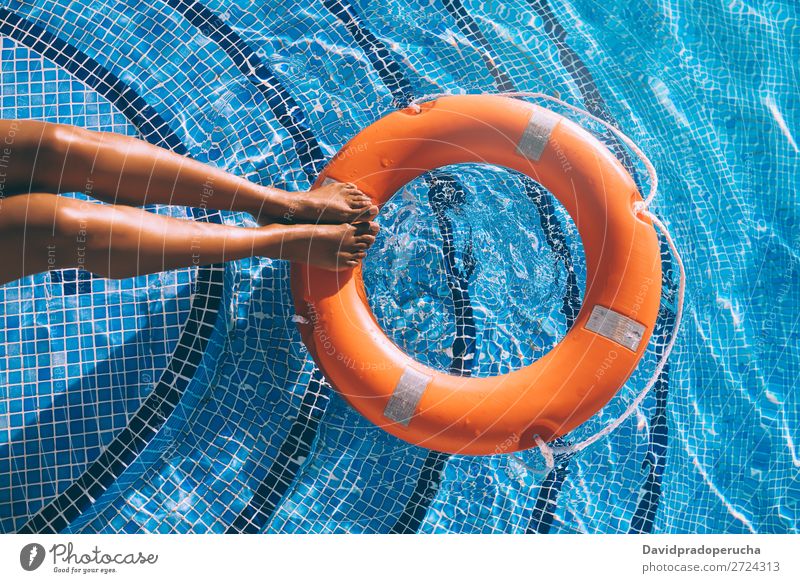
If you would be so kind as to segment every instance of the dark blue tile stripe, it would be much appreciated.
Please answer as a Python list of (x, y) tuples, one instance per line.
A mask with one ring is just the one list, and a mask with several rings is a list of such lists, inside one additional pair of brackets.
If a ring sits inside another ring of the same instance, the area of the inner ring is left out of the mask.
[(543, 186), (529, 178), (525, 177), (523, 181), (526, 194), (534, 203), (537, 208), (541, 227), (545, 235), (546, 242), (556, 256), (562, 258), (567, 272), (566, 290), (562, 299), (561, 311), (564, 316), (567, 330), (573, 326), (581, 307), (581, 292), (577, 279), (577, 275), (572, 258), (562, 226), (555, 212), (552, 196)]
[(178, 137), (173, 133), (164, 119), (154, 110), (129, 86), (89, 56), (79, 52), (60, 38), (34, 23), (26, 20), (5, 8), (0, 8), (0, 32), (10, 37), (59, 65), (116, 106), (141, 133), (143, 138), (149, 142), (185, 155), (187, 150)]
[[(477, 264), (470, 244), (462, 252), (462, 269), (457, 266), (452, 224), (446, 213), (450, 209), (462, 206), (466, 198), (466, 190), (454, 177), (443, 171), (433, 171), (427, 177), (429, 202), (434, 212), (443, 241), (442, 248), (447, 282), (454, 308), (455, 338), (452, 346), (453, 356), (449, 370), (450, 374), (469, 377), (472, 373), (476, 348), (476, 330), (473, 310), (469, 294), (469, 281)], [(446, 453), (430, 451), (424, 461), (413, 490), (400, 516), (388, 532), (396, 534), (416, 533), (439, 489), (445, 464), (451, 456)]]
[[(265, 479), (261, 481), (251, 501), (229, 527), (228, 532), (258, 532), (267, 524), (286, 490), (301, 467), (292, 461), (301, 455), (297, 451), (309, 452), (321, 418), (327, 404), (326, 385), (317, 370), (298, 414), (298, 420), (290, 432), (290, 436), (296, 433), (302, 437), (298, 440), (290, 437), (283, 445), (277, 458), (273, 461)], [(410, 86), (403, 76), (399, 67), (392, 61), (389, 53), (378, 39), (368, 31), (360, 27), (357, 17), (350, 7), (341, 2), (330, 1), (325, 4), (343, 22), (365, 52), (392, 93), (394, 103), (399, 106), (407, 104), (412, 95)], [(474, 345), (474, 325), (467, 324), (461, 327), (466, 330), (473, 329), (472, 342), (464, 342), (465, 351), (467, 346)], [(468, 359), (464, 353), (458, 360), (458, 368), (463, 370)], [(471, 311), (466, 294), (466, 307), (463, 301), (459, 302), (463, 312)], [(308, 399), (314, 402), (313, 406), (305, 406)], [(230, 36), (224, 30), (222, 36)], [(205, 22), (212, 20), (206, 17)]]
[(469, 294), (469, 282), (476, 266), (471, 241), (462, 252), (462, 270), (457, 266), (452, 223), (446, 214), (448, 210), (460, 207), (464, 204), (467, 194), (466, 190), (453, 176), (441, 171), (434, 171), (427, 176), (429, 202), (434, 212), (443, 241), (442, 246), (446, 276), (454, 307), (455, 337), (452, 348), (453, 354), (449, 373), (460, 376), (471, 376), (476, 348), (476, 330), (473, 311)]
[[(667, 363), (655, 384), (653, 390), (656, 402), (654, 412), (650, 421), (648, 453), (643, 461), (642, 468), (647, 470), (647, 476), (640, 491), (638, 504), (629, 529), (629, 533), (648, 533), (652, 531), (662, 492), (662, 481), (666, 465), (668, 442), (667, 407), (669, 382), (669, 363)], [(659, 359), (675, 324), (676, 313), (672, 306), (677, 300), (677, 288), (670, 250), (666, 242), (662, 237), (661, 244), (661, 254), (663, 269), (663, 286), (662, 293), (665, 298), (660, 310), (657, 326), (654, 335), (660, 348), (658, 355)]]
[(488, 42), (475, 21), (467, 11), (460, 0), (441, 0), (444, 6), (454, 19), (461, 30), (474, 45), (481, 48), (480, 55), (487, 69), (494, 78), (494, 83), (498, 90), (503, 92), (515, 90), (514, 85), (511, 79), (494, 60), (490, 43)]
[(264, 97), (269, 107), (282, 127), (290, 134), (301, 165), (310, 183), (314, 182), (321, 171), (325, 158), (301, 108), (271, 69), (243, 39), (217, 15), (202, 3), (190, 0), (167, 0), (167, 4), (177, 11), (193, 25), (215, 42), (226, 52), (240, 71)]
[(393, 105), (398, 108), (405, 107), (414, 97), (412, 86), (405, 77), (401, 67), (393, 58), (386, 46), (370, 31), (361, 24), (359, 18), (353, 8), (347, 3), (341, 0), (322, 0), (325, 8), (343, 23), (350, 34), (367, 57), (384, 84), (393, 96)]
[(435, 498), (440, 486), (442, 473), (446, 463), (451, 458), (449, 454), (430, 450), (425, 459), (412, 496), (408, 500), (401, 515), (388, 532), (392, 534), (410, 534), (418, 531), (431, 503)]
[(629, 533), (651, 533), (662, 492), (661, 486), (666, 462), (668, 443), (668, 433), (666, 408), (668, 393), (669, 363), (664, 368), (653, 389), (656, 400), (655, 411), (650, 421), (649, 444), (648, 452), (642, 464), (642, 468), (647, 470), (647, 475), (640, 492), (638, 504), (631, 522)]
[[(567, 329), (572, 328), (581, 306), (581, 294), (573, 261), (562, 226), (556, 214), (551, 194), (542, 186), (525, 175), (522, 179), (526, 194), (536, 207), (548, 246), (552, 249), (555, 255), (563, 259), (567, 274), (566, 290), (562, 300), (561, 311), (564, 315)], [(568, 468), (570, 456), (564, 456), (559, 459), (540, 487), (533, 513), (525, 532), (548, 532), (557, 504), (557, 497), (569, 473)], [(442, 0), (444, 5), (453, 17), (461, 30), (473, 43), (481, 47), (483, 59), (494, 78), (497, 91), (515, 91), (516, 87), (512, 81), (495, 62), (492, 55), (493, 49), (481, 32), (475, 21), (463, 6), (460, 0)]]
[(228, 528), (226, 533), (259, 533), (268, 522), (301, 468), (301, 461), (308, 457), (322, 417), (328, 405), (330, 389), (319, 370), (315, 368), (311, 381), (299, 409), (297, 421), (292, 425), (290, 432), (272, 463), (265, 478), (261, 481), (248, 504), (240, 513)]
[[(475, 352), (475, 326), (468, 288), (469, 279), (475, 266), (471, 248), (466, 249), (462, 258), (466, 270), (462, 273), (457, 267), (453, 243), (452, 226), (445, 213), (453, 204), (462, 204), (466, 194), (465, 189), (452, 176), (437, 170), (426, 177), (429, 188), (428, 196), (443, 238), (443, 252), (448, 285), (453, 299), (456, 336), (452, 347), (454, 355), (450, 368), (450, 373), (465, 376), (471, 375)], [(412, 86), (405, 77), (400, 66), (392, 57), (385, 45), (370, 31), (363, 26), (354, 8), (342, 0), (324, 0), (323, 4), (330, 12), (344, 23), (348, 31), (365, 54), (383, 82), (392, 94), (394, 107), (405, 107), (414, 96)], [(394, 533), (415, 532), (434, 497), (431, 493), (438, 490), (442, 472), (449, 455), (430, 451), (424, 462), (413, 491), (399, 519), (389, 530)]]
[(92, 281), (95, 277), (90, 272), (79, 269), (70, 269), (68, 270), (55, 270), (48, 272), (51, 282), (55, 284), (61, 284), (63, 295), (89, 294), (92, 290)]
[[(448, 286), (450, 290), (454, 308), (454, 319), (456, 324), (455, 337), (452, 348), (453, 356), (449, 370), (451, 374), (469, 377), (472, 373), (476, 348), (476, 330), (473, 310), (469, 294), (469, 281), (477, 264), (470, 245), (462, 253), (463, 270), (457, 266), (452, 224), (446, 213), (450, 209), (457, 208), (463, 205), (467, 194), (463, 186), (453, 176), (441, 171), (434, 171), (426, 177), (429, 186), (428, 197), (437, 221), (443, 241), (442, 247)], [(439, 489), (445, 464), (452, 457), (446, 453), (430, 451), (424, 461), (414, 489), (401, 514), (389, 532), (396, 534), (416, 533)]]
[[(188, 0), (168, 0), (168, 4), (180, 13), (193, 25), (218, 44), (232, 60), (242, 73), (264, 97), (268, 106), (278, 121), (289, 133), (301, 165), (310, 183), (315, 181), (325, 160), (318, 143), (301, 109), (289, 92), (280, 82), (272, 70), (265, 64), (251, 47), (217, 15), (201, 3)], [(266, 477), (258, 485), (252, 499), (228, 528), (228, 532), (258, 532), (270, 519), (278, 503), (300, 468), (296, 460), (307, 455), (310, 451), (322, 416), (327, 407), (329, 387), (316, 369), (298, 410), (297, 419), (290, 428), (288, 436), (266, 473)]]
[[(453, 243), (452, 226), (444, 211), (454, 204), (462, 204), (466, 194), (464, 189), (452, 176), (440, 171), (430, 173), (426, 178), (429, 188), (428, 197), (435, 214), (443, 239), (443, 252), (448, 285), (453, 299), (456, 337), (452, 348), (454, 355), (450, 368), (450, 373), (465, 376), (471, 374), (475, 351), (475, 326), (468, 288), (468, 280), (474, 268), (471, 249), (465, 250), (463, 258), (465, 265), (471, 265), (464, 274), (457, 268)], [(394, 107), (404, 107), (414, 98), (413, 89), (402, 70), (382, 41), (363, 25), (354, 8), (343, 0), (324, 0), (325, 7), (340, 20), (367, 57), (384, 84), (392, 94)], [(439, 486), (442, 471), (449, 455), (430, 451), (424, 462), (413, 491), (399, 519), (388, 531), (395, 533), (416, 532)]]
[[(558, 496), (570, 472), (568, 463), (574, 454), (558, 455), (554, 461), (554, 467), (548, 473), (539, 488), (534, 508), (526, 529), (526, 534), (545, 534), (549, 532), (552, 525), (557, 507)], [(554, 445), (563, 446), (567, 444), (559, 438)]]
[[(526, 176), (522, 178), (527, 196), (535, 203), (547, 243), (557, 256), (563, 258), (568, 276), (567, 287), (563, 300), (562, 312), (565, 317), (567, 328), (572, 326), (580, 309), (580, 290), (577, 284), (577, 276), (573, 266), (573, 262), (560, 221), (556, 215), (551, 196), (542, 186)], [(514, 83), (495, 61), (493, 55), (493, 49), (470, 14), (466, 10), (460, 0), (442, 0), (445, 7), (454, 18), (461, 31), (475, 44), (482, 49), (482, 55), (487, 67), (493, 75), (496, 89), (502, 92), (517, 90)]]
[(566, 31), (554, 14), (547, 0), (527, 0), (528, 3), (543, 20), (546, 32), (556, 46), (562, 63), (570, 74), (578, 83), (582, 98), (588, 111), (609, 122), (613, 121), (610, 113), (589, 69), (577, 54), (566, 41)]
[[(560, 60), (576, 83), (587, 111), (606, 122), (616, 124), (587, 66), (566, 41), (567, 35), (566, 31), (553, 12), (547, 0), (527, 0), (528, 3), (543, 20), (546, 32), (557, 48)], [(613, 134), (609, 134), (610, 148), (638, 183), (638, 175), (635, 167), (624, 144)]]
[[(556, 46), (562, 63), (576, 82), (587, 110), (594, 115), (610, 123), (615, 122), (588, 68), (566, 41), (567, 34), (546, 0), (527, 0), (530, 6), (543, 20), (546, 32)], [(666, 457), (667, 437), (666, 418), (661, 416), (659, 401), (651, 425), (651, 453), (647, 457), (652, 460), (650, 473), (631, 528), (640, 528), (639, 532), (650, 532), (652, 521), (660, 496), (660, 483)], [(548, 518), (545, 513), (554, 511), (559, 493), (567, 475), (568, 458), (562, 462), (562, 468), (555, 467), (544, 481), (548, 484), (540, 488), (535, 508), (526, 531), (531, 532), (543, 532), (542, 528), (548, 528), (552, 517)], [(610, 147), (639, 184), (638, 174), (626, 148), (615, 135), (610, 135)], [(657, 397), (665, 402), (668, 389), (668, 380), (666, 368), (657, 382)], [(664, 279), (665, 285), (675, 285), (672, 279), (665, 270)], [(565, 314), (572, 309), (565, 304)], [(665, 259), (670, 260), (668, 251)]]
[(61, 531), (106, 491), (143, 450), (174, 410), (196, 370), (205, 351), (219, 306), (219, 299), (222, 292), (222, 268), (202, 268), (198, 274), (196, 294), (189, 316), (173, 356), (154, 389), (130, 421), (127, 427), (120, 432), (103, 452), (72, 485), (45, 506), (20, 529), (19, 533), (56, 533)]
[[(47, 504), (20, 529), (21, 533), (60, 532), (106, 490), (133, 461), (173, 411), (202, 357), (215, 320), (222, 291), (222, 269), (218, 266), (207, 266), (198, 270), (195, 296), (188, 318), (169, 363), (155, 387), (126, 427), (117, 435), (103, 452), (72, 485)], [(55, 63), (111, 102), (140, 132), (148, 142), (185, 154), (188, 150), (165, 121), (129, 86), (84, 53), (37, 25), (4, 8), (0, 8), (0, 32)], [(195, 217), (199, 220), (220, 221), (215, 215), (209, 216), (196, 208)]]
[[(631, 523), (629, 533), (651, 533), (661, 494), (661, 485), (666, 462), (668, 439), (666, 405), (667, 407), (669, 366), (667, 363), (653, 388), (656, 404), (650, 424), (648, 453), (643, 461), (643, 469), (647, 469), (648, 473), (639, 495), (639, 501)], [(555, 460), (555, 467), (548, 473), (539, 489), (535, 506), (525, 532), (542, 534), (549, 532), (557, 505), (557, 498), (569, 473), (568, 463), (573, 454), (567, 454)], [(653, 336), (657, 347), (656, 358), (660, 358), (666, 343), (675, 323), (675, 313), (670, 304), (676, 300), (677, 292), (669, 247), (662, 239), (661, 244), (661, 255), (663, 267), (663, 292), (664, 297)], [(557, 445), (566, 445), (562, 441)]]
[[(444, 242), (443, 250), (447, 275), (455, 309), (456, 337), (453, 347), (454, 356), (450, 373), (465, 375), (471, 374), (475, 351), (475, 328), (468, 288), (468, 283), (474, 264), (470, 249), (464, 259), (468, 273), (462, 273), (456, 268), (455, 251), (452, 246), (452, 228), (445, 214), (447, 201), (464, 200), (464, 189), (450, 176), (440, 171), (430, 174), (429, 200), (436, 215)], [(396, 104), (405, 105), (412, 91), (405, 80), (400, 81), (401, 69), (390, 57), (380, 41), (367, 31), (363, 30), (353, 9), (340, 0), (326, 0), (325, 4), (345, 25), (376, 68), (383, 81), (392, 92)], [(537, 206), (548, 243), (557, 255), (564, 258), (568, 274), (567, 288), (562, 308), (568, 327), (572, 326), (580, 308), (580, 292), (566, 240), (546, 191), (532, 180), (524, 178), (526, 192)], [(414, 491), (398, 521), (392, 528), (391, 532), (415, 532), (434, 497), (430, 493), (437, 491), (442, 469), (448, 458), (446, 454), (427, 455)], [(471, 41), (482, 48), (482, 58), (493, 77), (498, 91), (511, 91), (515, 89), (512, 81), (493, 60), (489, 44), (459, 0), (444, 0), (445, 6), (462, 30)]]

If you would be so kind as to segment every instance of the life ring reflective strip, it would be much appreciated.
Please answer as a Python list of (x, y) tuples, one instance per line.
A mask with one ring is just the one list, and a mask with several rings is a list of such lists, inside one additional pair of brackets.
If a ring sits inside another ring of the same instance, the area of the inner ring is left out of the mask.
[(625, 383), (643, 355), (657, 318), (661, 289), (661, 267), (658, 237), (650, 221), (634, 212), (634, 204), (641, 199), (633, 180), (616, 158), (591, 134), (565, 118), (539, 106), (501, 96), (447, 96), (390, 114), (362, 130), (336, 155), (319, 178), (318, 185), (328, 179), (354, 183), (380, 206), (405, 184), (428, 170), (457, 163), (488, 163), (516, 170), (539, 182), (557, 197), (576, 223), (583, 244), (587, 270), (587, 286), (582, 307), (572, 328), (558, 345), (530, 366), (499, 376), (484, 378), (458, 377), (433, 370), (410, 358), (384, 334), (368, 306), (360, 269), (333, 273), (302, 264), (292, 265), (292, 290), (302, 338), (324, 374), (341, 395), (371, 422), (406, 441), (440, 451), (465, 454), (506, 453), (534, 447), (537, 438), (549, 441), (568, 432), (599, 411)]

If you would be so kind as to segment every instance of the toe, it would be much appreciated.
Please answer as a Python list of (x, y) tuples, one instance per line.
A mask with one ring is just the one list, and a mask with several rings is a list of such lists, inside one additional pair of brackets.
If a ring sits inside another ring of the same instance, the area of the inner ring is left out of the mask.
[(351, 209), (356, 209), (361, 210), (366, 209), (371, 206), (374, 206), (370, 198), (364, 195), (359, 194), (357, 195), (352, 195), (348, 197), (347, 202)]
[(356, 195), (363, 195), (356, 185), (352, 183), (341, 183), (340, 188), (343, 194), (351, 196)]
[(363, 244), (369, 247), (374, 243), (376, 239), (375, 236), (368, 234), (364, 234), (356, 237), (356, 243)]
[(351, 202), (351, 208), (359, 213), (359, 217), (364, 217), (364, 220), (370, 220), (377, 216), (379, 209), (370, 199)]
[(359, 209), (354, 219), (354, 220), (365, 224), (375, 218), (377, 214), (377, 207), (367, 207), (369, 208)]
[(373, 223), (367, 222), (358, 222), (353, 224), (355, 231), (355, 236), (358, 237), (370, 233), (370, 225)]

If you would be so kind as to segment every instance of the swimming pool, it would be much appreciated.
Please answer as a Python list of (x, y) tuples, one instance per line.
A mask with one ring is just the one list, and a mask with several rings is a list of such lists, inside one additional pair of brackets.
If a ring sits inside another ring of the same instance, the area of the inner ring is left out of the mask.
[[(536, 452), (475, 458), (440, 454), (412, 447), (371, 426), (334, 394), (308, 356), (293, 323), (286, 264), (255, 259), (116, 282), (73, 272), (52, 272), (0, 287), (0, 532), (797, 532), (800, 513), (798, 371), (798, 216), (794, 186), (798, 180), (797, 7), (790, 2), (765, 3), (757, 9), (744, 3), (680, 2), (612, 7), (591, 2), (446, 0), (381, 3), (327, 0), (313, 4), (167, 0), (155, 2), (2, 1), (0, 116), (43, 119), (135, 135), (261, 182), (305, 189), (336, 150), (366, 124), (424, 94), (527, 90), (557, 95), (619, 126), (649, 154), (659, 172), (661, 187), (654, 209), (668, 224), (686, 263), (688, 280), (685, 319), (668, 367), (639, 411), (610, 436), (547, 470)], [(582, 252), (573, 225), (549, 195), (497, 171), (461, 168), (403, 190), (382, 216), (383, 233), (364, 270), (373, 308), (397, 342), (432, 365), (461, 374), (487, 375), (534, 360), (565, 332), (579, 304), (584, 278)], [(674, 320), (675, 274), (665, 245), (662, 311), (648, 358), (610, 406), (578, 432), (595, 431), (620, 411), (647, 378)], [(162, 207), (155, 211), (202, 220), (252, 224), (244, 214)], [(643, 186), (643, 169), (625, 160)]]

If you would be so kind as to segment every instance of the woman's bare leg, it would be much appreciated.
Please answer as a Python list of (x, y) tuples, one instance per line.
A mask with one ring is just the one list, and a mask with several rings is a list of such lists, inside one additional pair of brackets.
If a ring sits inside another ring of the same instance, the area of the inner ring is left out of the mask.
[(137, 208), (121, 206), (106, 206), (49, 194), (27, 194), (0, 200), (0, 247), (5, 258), (0, 264), (0, 285), (27, 275), (52, 269), (82, 268), (104, 277), (124, 278), (172, 269), (232, 260), (256, 255), (309, 263), (328, 269), (344, 269), (356, 266), (375, 239), (377, 225), (370, 223), (327, 225), (272, 225), (252, 229), (184, 220), (153, 214)]
[(261, 222), (315, 222), (337, 223), (371, 219), (377, 212), (377, 208), (368, 197), (351, 184), (334, 183), (312, 191), (291, 193), (278, 189), (258, 185), (224, 171), (136, 139), (114, 133), (94, 132), (73, 126), (25, 120), (0, 120), (0, 144), (5, 143), (10, 152), (5, 163), (9, 170), (5, 187), (5, 195), (33, 192), (67, 192), (80, 191), (106, 202), (136, 206), (155, 203), (250, 212)]

